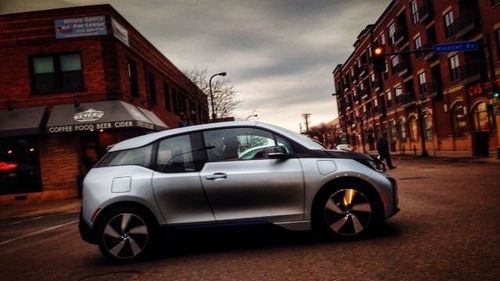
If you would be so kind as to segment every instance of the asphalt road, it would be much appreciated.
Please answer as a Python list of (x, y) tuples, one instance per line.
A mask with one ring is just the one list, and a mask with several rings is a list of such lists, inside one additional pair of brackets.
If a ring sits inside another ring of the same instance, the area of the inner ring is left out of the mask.
[(396, 161), (398, 168), (389, 172), (398, 179), (400, 187), (400, 202), (401, 212), (364, 240), (348, 242), (330, 242), (318, 240), (308, 232), (295, 233), (279, 230), (248, 227), (237, 229), (222, 229), (200, 232), (192, 231), (175, 235), (161, 246), (162, 253), (146, 261), (134, 264), (121, 265), (111, 264), (105, 261), (96, 247), (82, 242), (77, 231), (76, 215), (55, 215), (12, 221), (0, 226), (0, 280), (7, 280), (263, 280), (497, 280), (500, 275), (500, 172), (500, 165), (447, 163), (424, 161)]

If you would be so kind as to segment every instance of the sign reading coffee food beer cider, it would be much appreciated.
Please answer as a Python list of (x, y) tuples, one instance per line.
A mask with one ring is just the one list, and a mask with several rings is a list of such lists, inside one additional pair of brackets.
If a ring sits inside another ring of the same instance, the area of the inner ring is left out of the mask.
[(84, 111), (74, 114), (73, 119), (78, 123), (76, 124), (60, 126), (54, 126), (48, 127), (48, 132), (51, 133), (74, 132), (89, 131), (119, 128), (140, 127), (152, 129), (155, 127), (151, 124), (136, 120), (115, 121), (107, 122), (97, 122), (104, 117), (105, 113), (104, 111), (97, 110), (93, 109), (89, 109)]

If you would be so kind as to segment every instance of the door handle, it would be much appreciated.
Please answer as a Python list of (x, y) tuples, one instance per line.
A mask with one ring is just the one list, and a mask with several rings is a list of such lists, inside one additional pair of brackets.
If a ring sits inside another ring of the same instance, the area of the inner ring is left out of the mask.
[(227, 178), (227, 174), (223, 173), (213, 173), (215, 174), (206, 176), (206, 179), (209, 180), (218, 180), (225, 179)]

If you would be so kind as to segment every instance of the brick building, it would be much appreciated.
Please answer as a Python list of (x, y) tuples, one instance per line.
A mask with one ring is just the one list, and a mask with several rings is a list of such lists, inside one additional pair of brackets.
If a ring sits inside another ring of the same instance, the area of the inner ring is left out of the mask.
[[(348, 142), (355, 145), (358, 151), (375, 150), (377, 138), (385, 131), (388, 135), (392, 151), (412, 152), (426, 151), (430, 154), (440, 151), (467, 151), (474, 155), (486, 155), (499, 146), (498, 124), (493, 111), (493, 103), (498, 102), (492, 98), (493, 87), (500, 85), (500, 0), (446, 0), (440, 1), (418, 0), (393, 0), (375, 23), (367, 26), (359, 35), (354, 44), (354, 51), (344, 64), (339, 64), (333, 72), (342, 137)], [(428, 51), (417, 53), (403, 53), (418, 49), (432, 49), (432, 45), (461, 41), (477, 41), (479, 45), (478, 51), (438, 53)], [(385, 71), (374, 71), (371, 59), (373, 46), (385, 45)]]
[(0, 15), (0, 194), (3, 199), (21, 194), (36, 197), (56, 198), (76, 196), (81, 178), (93, 163), (104, 153), (107, 146), (129, 137), (183, 125), (206, 123), (208, 119), (208, 105), (206, 95), (115, 10), (109, 4)]

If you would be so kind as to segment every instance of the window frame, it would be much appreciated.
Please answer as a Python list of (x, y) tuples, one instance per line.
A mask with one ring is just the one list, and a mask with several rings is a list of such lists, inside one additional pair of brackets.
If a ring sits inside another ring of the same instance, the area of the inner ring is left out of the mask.
[[(70, 51), (66, 52), (55, 53), (37, 54), (28, 55), (29, 65), (30, 79), (31, 95), (39, 95), (55, 93), (64, 92), (71, 92), (84, 91), (86, 90), (85, 83), (84, 71), (84, 66), (82, 58), (82, 55), (80, 51)], [(42, 58), (45, 57), (52, 57), (52, 65), (54, 69), (52, 73), (53, 77), (53, 88), (44, 90), (38, 90), (36, 86), (36, 81), (35, 64), (34, 60), (38, 58)], [(64, 73), (70, 71), (62, 71), (62, 62), (61, 57), (69, 55), (79, 55), (80, 68), (78, 71), (80, 75), (81, 81), (81, 86), (72, 88), (64, 88), (64, 81), (63, 77)]]

